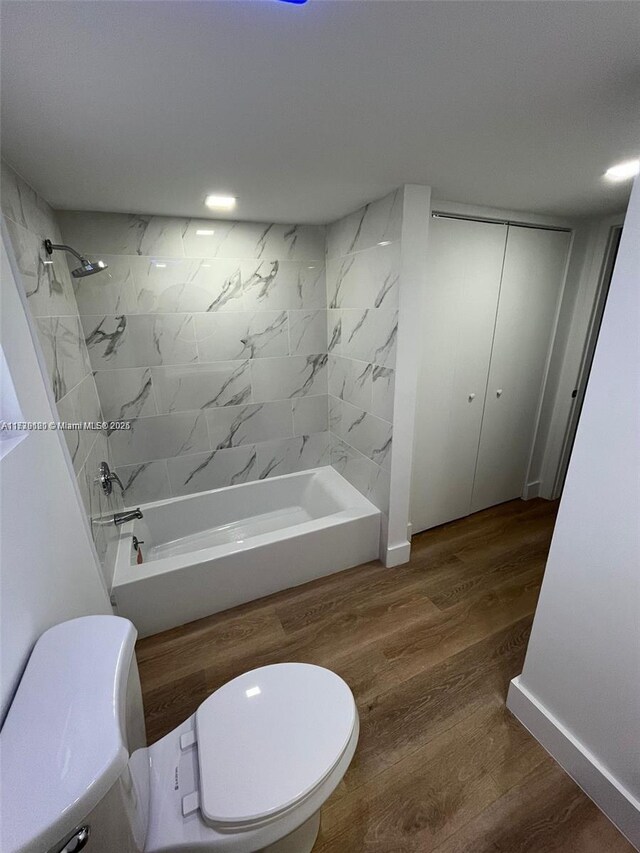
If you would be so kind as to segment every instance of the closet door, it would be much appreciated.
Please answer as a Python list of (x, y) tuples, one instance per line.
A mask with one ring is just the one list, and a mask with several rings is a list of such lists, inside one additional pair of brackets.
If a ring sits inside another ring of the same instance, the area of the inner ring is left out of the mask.
[(416, 342), (419, 370), (412, 480), (411, 518), (414, 533), (469, 514), (480, 431), (507, 231), (507, 225), (442, 218), (432, 218), (428, 239), (429, 269), (422, 305), (423, 328), (420, 342)]
[(521, 496), (525, 482), (548, 355), (550, 350), (554, 324), (563, 282), (570, 241), (570, 233), (514, 226), (509, 226), (497, 317), (473, 492), (471, 512)]

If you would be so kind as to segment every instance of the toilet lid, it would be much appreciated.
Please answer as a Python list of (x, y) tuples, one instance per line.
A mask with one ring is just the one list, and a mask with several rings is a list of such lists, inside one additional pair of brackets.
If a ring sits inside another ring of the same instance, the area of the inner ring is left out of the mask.
[(215, 824), (248, 824), (273, 817), (299, 802), (325, 779), (345, 751), (353, 731), (356, 718), (356, 706), (350, 689), (340, 677), (326, 669), (314, 665), (286, 663), (259, 668), (232, 680), (210, 696), (196, 711), (196, 729), (200, 770), (200, 808), (205, 821)]

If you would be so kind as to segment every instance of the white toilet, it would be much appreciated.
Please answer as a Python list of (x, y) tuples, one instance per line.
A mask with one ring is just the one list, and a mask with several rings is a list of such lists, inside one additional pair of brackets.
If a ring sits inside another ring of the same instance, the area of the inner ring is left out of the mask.
[(63, 623), (48, 630), (36, 644), (0, 734), (1, 773), (0, 844), (3, 853), (74, 853), (84, 848), (90, 853), (253, 853), (309, 853), (319, 830), (320, 808), (344, 776), (356, 748), (360, 722), (352, 693), (343, 680), (324, 668), (305, 664), (287, 663), (259, 668), (232, 680), (207, 698), (192, 717), (147, 749), (139, 677), (134, 651), (136, 632), (130, 621), (114, 616), (90, 616)]

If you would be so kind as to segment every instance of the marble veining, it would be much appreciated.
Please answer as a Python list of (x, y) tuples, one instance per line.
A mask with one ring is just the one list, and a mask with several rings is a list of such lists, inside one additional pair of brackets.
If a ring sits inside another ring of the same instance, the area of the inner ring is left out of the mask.
[[(103, 327), (107, 323), (108, 317), (102, 317), (97, 326), (92, 329), (86, 338), (86, 346), (90, 348), (103, 344), (105, 345), (102, 351), (102, 358), (109, 359), (116, 351), (121, 342), (126, 330), (127, 324), (127, 319), (125, 315), (119, 315), (114, 318), (115, 327), (108, 331)], [(157, 348), (157, 338), (154, 337), (154, 342)]]
[(53, 237), (58, 237), (58, 227), (52, 210), (45, 200), (40, 197), (36, 192), (3, 161), (0, 161), (0, 176), (1, 185), (0, 200), (3, 214), (6, 218), (32, 233), (40, 241), (48, 236)]
[(218, 443), (216, 449), (230, 448), (235, 444), (246, 443), (240, 440), (237, 440), (237, 436), (240, 430), (247, 426), (248, 421), (252, 418), (256, 418), (264, 408), (264, 404), (256, 404), (256, 405), (244, 407), (236, 414), (224, 437)]
[(234, 300), (241, 299), (243, 292), (241, 272), (238, 268), (225, 280), (219, 294), (215, 298), (208, 306), (206, 310), (210, 312), (220, 310), (231, 303)]
[(145, 370), (143, 377), (143, 383), (137, 394), (131, 399), (121, 404), (115, 419), (121, 421), (131, 418), (139, 417), (151, 395), (152, 385), (151, 374), (149, 370)]
[(234, 370), (224, 382), (216, 394), (203, 404), (203, 409), (221, 405), (237, 405), (246, 401), (251, 395), (251, 389), (250, 385), (244, 385), (229, 397), (228, 392), (237, 382), (238, 379), (244, 378), (248, 368), (248, 362), (245, 362)]
[(351, 309), (341, 311), (341, 340), (335, 349), (337, 354), (389, 367), (394, 367), (398, 322), (398, 311), (383, 309), (366, 309), (362, 311)]
[(325, 311), (289, 311), (289, 330), (290, 350), (292, 355), (303, 355), (327, 352), (327, 327)]
[(384, 469), (354, 448), (350, 446), (336, 436), (332, 435), (330, 452), (331, 464), (356, 488), (370, 500), (384, 513), (388, 513), (390, 484), (389, 472)]
[(328, 340), (327, 349), (329, 353), (340, 350), (342, 337), (342, 319), (339, 312), (333, 310), (327, 311), (328, 321)]
[[(144, 464), (132, 466), (127, 468), (128, 474), (123, 480), (123, 494), (128, 497), (132, 492), (137, 481), (142, 478), (145, 472), (153, 463), (142, 463)], [(119, 470), (124, 471), (124, 467)]]
[(273, 287), (280, 265), (278, 261), (261, 264), (248, 279), (245, 286), (246, 290), (254, 289), (253, 295), (257, 302), (265, 300)]
[(288, 318), (286, 312), (281, 312), (267, 325), (263, 328), (253, 330), (250, 324), (244, 337), (239, 340), (242, 345), (242, 349), (236, 357), (239, 358), (255, 358), (278, 338), (283, 335), (286, 335), (288, 327)]
[(331, 355), (329, 359), (329, 393), (354, 405), (366, 411), (370, 411), (372, 407), (372, 379), (375, 367), (369, 363)]
[(124, 420), (157, 414), (152, 379), (152, 373), (150, 368), (127, 368), (123, 369), (95, 371), (94, 376), (104, 415), (106, 420)]
[(213, 479), (213, 485), (206, 484), (201, 489), (235, 485), (253, 478), (257, 463), (257, 452), (255, 447), (248, 447), (246, 455), (231, 457), (223, 451), (215, 450), (202, 459), (196, 462), (192, 470), (187, 470), (182, 483), (183, 488), (189, 487), (203, 472), (213, 477), (217, 475), (219, 479)]
[(374, 304), (374, 308), (380, 308), (385, 300), (399, 284), (399, 277), (398, 273), (394, 271), (386, 274), (375, 297)]
[(288, 401), (271, 402), (219, 408), (207, 413), (207, 422), (212, 449), (223, 449), (273, 439), (292, 437), (293, 431), (292, 404)]
[(383, 365), (390, 361), (393, 363), (395, 362), (395, 348), (398, 330), (397, 315), (383, 342), (374, 350), (373, 357), (373, 362)]
[(328, 227), (326, 272), (327, 302), (329, 421), (331, 440), (331, 464), (384, 512), (388, 512), (393, 429), (395, 363), (398, 328), (403, 190), (401, 189), (357, 210)]
[(130, 421), (131, 429), (124, 431), (114, 431), (110, 437), (111, 452), (116, 466), (123, 466), (155, 461), (193, 453), (209, 451), (210, 447), (205, 416), (200, 412), (171, 412), (173, 413), (140, 418)]
[(399, 189), (378, 200), (370, 203), (329, 226), (327, 238), (327, 257), (337, 257), (372, 247), (382, 242), (399, 240), (400, 236), (402, 213), (403, 191)]
[(380, 365), (374, 365), (372, 371), (371, 412), (379, 417), (391, 422), (393, 419), (395, 380), (395, 371)]
[(328, 305), (329, 308), (336, 308), (341, 307), (341, 289), (344, 284), (346, 278), (356, 262), (356, 256), (351, 256), (344, 259), (340, 262), (339, 269), (336, 278), (335, 284), (333, 288), (334, 293)]
[(59, 401), (81, 381), (90, 371), (78, 318), (73, 316), (39, 318), (36, 322), (36, 326), (43, 349), (55, 400)]
[(137, 256), (157, 255), (184, 256), (182, 237), (185, 227), (186, 219), (133, 214), (74, 211), (59, 211), (58, 216), (65, 241), (88, 254), (130, 255)]
[(127, 466), (117, 466), (116, 471), (124, 486), (123, 501), (126, 506), (133, 507), (143, 503), (165, 499), (171, 497), (171, 493), (166, 460), (162, 460)]
[(301, 385), (289, 394), (290, 397), (301, 396), (309, 392), (309, 391), (320, 372), (326, 367), (328, 358), (325, 353), (320, 355), (310, 355), (306, 357), (306, 366), (302, 372), (304, 380)]
[(162, 364), (183, 364), (197, 361), (197, 353), (193, 316), (189, 314), (135, 314), (131, 315), (99, 316), (86, 315), (82, 317), (91, 364), (94, 370), (117, 368), (156, 366)]

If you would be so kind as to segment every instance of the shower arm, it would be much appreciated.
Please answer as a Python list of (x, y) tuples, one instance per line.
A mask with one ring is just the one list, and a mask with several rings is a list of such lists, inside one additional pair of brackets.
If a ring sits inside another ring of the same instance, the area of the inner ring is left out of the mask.
[(81, 255), (71, 247), (65, 244), (54, 244), (47, 238), (44, 242), (44, 246), (47, 253), (51, 255), (54, 250), (61, 250), (72, 254), (83, 264), (88, 262), (86, 258)]

